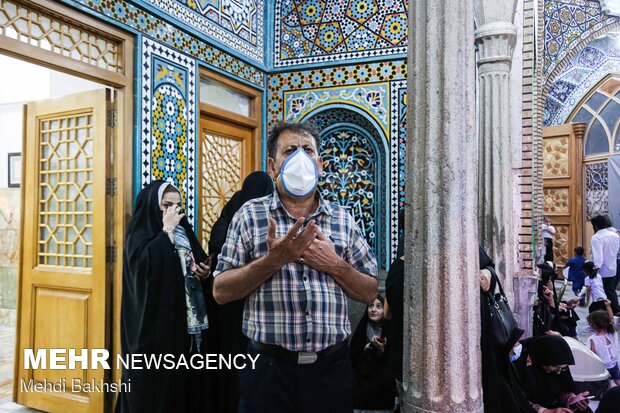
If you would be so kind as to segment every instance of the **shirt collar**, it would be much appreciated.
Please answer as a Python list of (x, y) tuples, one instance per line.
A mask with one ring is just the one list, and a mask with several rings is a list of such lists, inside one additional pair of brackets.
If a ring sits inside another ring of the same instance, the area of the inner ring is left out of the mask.
[[(333, 208), (330, 202), (321, 197), (318, 190), (315, 195), (319, 202), (319, 205), (316, 211), (311, 214), (311, 216), (319, 215), (323, 213), (329, 216), (333, 216)], [(277, 187), (271, 197), (269, 205), (269, 209), (272, 211), (280, 208), (286, 211), (281, 201)]]

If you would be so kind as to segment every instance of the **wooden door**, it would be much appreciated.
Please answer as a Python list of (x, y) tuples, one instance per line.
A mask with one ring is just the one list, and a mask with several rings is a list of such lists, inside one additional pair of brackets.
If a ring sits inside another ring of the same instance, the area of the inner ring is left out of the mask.
[(200, 203), (199, 234), (206, 252), (208, 242), (213, 225), (218, 218), (224, 206), (233, 194), (240, 189), (244, 179), (252, 170), (252, 160), (253, 152), (252, 139), (254, 128), (220, 118), (207, 115), (201, 117), (200, 132)]
[(566, 124), (543, 128), (543, 178), (544, 214), (549, 217), (556, 230), (554, 242), (554, 259), (559, 268), (574, 254), (574, 248), (582, 244), (583, 216), (583, 179), (582, 175), (583, 143), (583, 137), (585, 130), (585, 124)]
[[(83, 368), (78, 362), (75, 369), (42, 369), (25, 369), (24, 349), (75, 349), (78, 355), (82, 349), (108, 349), (109, 305), (106, 260), (106, 216), (109, 212), (106, 194), (106, 180), (109, 159), (108, 136), (106, 117), (111, 91), (103, 89), (26, 104), (23, 205), (21, 271), (17, 366), (17, 403), (50, 412), (103, 412), (105, 407), (105, 392), (89, 392), (73, 387), (74, 383), (94, 382), (98, 384), (107, 378), (108, 370)], [(66, 384), (60, 391), (26, 391), (22, 383)]]

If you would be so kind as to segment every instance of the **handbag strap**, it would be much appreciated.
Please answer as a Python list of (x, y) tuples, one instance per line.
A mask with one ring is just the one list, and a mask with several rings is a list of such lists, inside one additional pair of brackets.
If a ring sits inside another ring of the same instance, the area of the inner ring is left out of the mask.
[(495, 287), (493, 284), (495, 283), (498, 288), (499, 286), (499, 291), (502, 297), (506, 298), (506, 296), (501, 283), (498, 276), (497, 275), (494, 268), (492, 266), (488, 266), (487, 269), (491, 274), (491, 287), (490, 287), (488, 292), (487, 293), (490, 297), (491, 298), (493, 303), (495, 302), (495, 295), (494, 293)]

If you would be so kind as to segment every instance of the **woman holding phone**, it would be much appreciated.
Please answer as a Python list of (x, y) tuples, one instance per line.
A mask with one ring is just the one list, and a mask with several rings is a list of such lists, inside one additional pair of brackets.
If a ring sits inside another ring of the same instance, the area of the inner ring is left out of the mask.
[(590, 412), (588, 392), (575, 394), (575, 385), (568, 366), (575, 364), (571, 350), (567, 342), (560, 336), (546, 335), (531, 338), (521, 341), (523, 347), (521, 357), (514, 363), (527, 397), (537, 413), (557, 413)]
[[(127, 229), (123, 259), (123, 284), (121, 310), (121, 341), (123, 357), (137, 353), (145, 356), (172, 355), (176, 361), (183, 354), (188, 360), (191, 354), (204, 353), (203, 332), (208, 326), (205, 301), (202, 292), (200, 279), (208, 274), (207, 256), (201, 247), (183, 211), (181, 191), (168, 182), (157, 180), (147, 185), (138, 195), (133, 216)], [(148, 369), (124, 369), (123, 381), (130, 384), (131, 391), (120, 393), (115, 412), (125, 413), (142, 412), (194, 412), (204, 410), (206, 381), (205, 370), (152, 368)]]

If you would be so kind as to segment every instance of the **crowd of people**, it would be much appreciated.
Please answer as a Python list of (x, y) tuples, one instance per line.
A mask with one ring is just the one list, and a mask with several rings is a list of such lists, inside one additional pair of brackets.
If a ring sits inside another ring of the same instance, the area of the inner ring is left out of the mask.
[[(252, 369), (222, 370), (209, 374), (204, 370), (124, 370), (122, 380), (131, 381), (131, 392), (121, 392), (116, 407), (117, 413), (154, 412), (217, 412), (230, 413), (291, 412), (332, 412), (381, 413), (398, 411), (398, 383), (402, 382), (404, 261), (403, 216), (399, 215), (400, 239), (397, 254), (389, 269), (385, 297), (377, 294), (377, 262), (360, 229), (346, 209), (323, 199), (316, 186), (324, 164), (320, 157), (320, 134), (309, 124), (281, 122), (270, 131), (267, 142), (267, 172), (251, 173), (227, 204), (212, 229), (207, 255), (185, 217), (180, 190), (166, 181), (153, 181), (140, 192), (125, 240), (121, 318), (122, 353), (190, 355), (211, 353), (260, 355)], [(566, 302), (559, 298), (554, 286), (555, 270), (548, 263), (540, 266), (539, 300), (534, 316), (535, 336), (521, 341), (523, 330), (517, 328), (499, 345), (488, 303), (500, 285), (492, 261), (481, 247), (480, 254), (482, 379), (485, 413), (589, 412), (587, 393), (577, 393), (568, 366), (575, 362), (563, 335), (576, 337), (576, 305), (591, 302), (588, 320), (594, 332), (587, 345), (604, 360), (613, 378), (620, 384), (616, 355), (618, 338), (612, 321), (618, 304), (610, 295), (615, 289), (617, 263), (609, 258), (617, 235), (604, 220), (592, 219), (597, 237), (592, 241), (593, 261), (586, 261), (581, 247), (567, 264), (577, 299)], [(367, 304), (363, 317), (351, 335), (347, 298)], [(607, 393), (597, 412), (612, 412), (619, 396), (617, 388)], [(547, 220), (545, 224), (545, 243), (552, 248), (555, 230)]]

